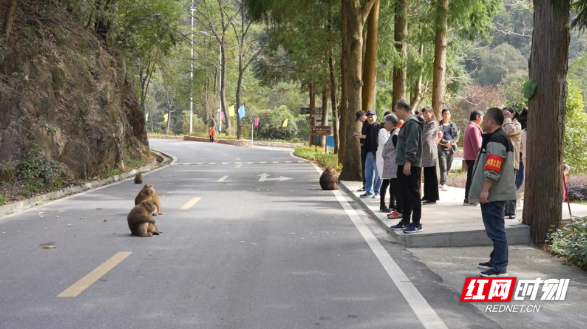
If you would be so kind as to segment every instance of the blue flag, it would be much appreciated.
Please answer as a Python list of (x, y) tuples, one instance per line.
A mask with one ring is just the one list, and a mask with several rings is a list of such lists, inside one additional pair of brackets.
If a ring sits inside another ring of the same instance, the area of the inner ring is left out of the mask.
[(244, 105), (241, 105), (238, 110), (238, 112), (239, 118), (243, 118), (245, 115), (245, 109)]

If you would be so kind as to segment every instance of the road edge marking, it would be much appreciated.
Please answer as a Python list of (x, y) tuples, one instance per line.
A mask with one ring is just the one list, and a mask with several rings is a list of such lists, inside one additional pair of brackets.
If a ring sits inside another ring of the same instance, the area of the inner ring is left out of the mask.
[(111, 270), (129, 256), (133, 252), (119, 252), (100, 265), (95, 269), (85, 276), (60, 293), (57, 297), (76, 297), (88, 288)]
[[(408, 277), (381, 244), (371, 231), (361, 219), (357, 212), (351, 206), (339, 190), (334, 190), (333, 193), (336, 198), (363, 238), (377, 258), (391, 279), (403, 296), (424, 327), (428, 329), (449, 329), (446, 325), (413, 284)], [(313, 167), (321, 174), (320, 168), (316, 164), (312, 163)]]

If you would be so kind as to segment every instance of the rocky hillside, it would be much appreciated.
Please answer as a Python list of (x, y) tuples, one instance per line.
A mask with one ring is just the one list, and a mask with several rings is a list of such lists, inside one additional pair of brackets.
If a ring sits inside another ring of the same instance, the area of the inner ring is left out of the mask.
[[(148, 155), (148, 143), (145, 128), (145, 119), (138, 102), (135, 89), (126, 70), (124, 61), (114, 52), (103, 47), (93, 33), (69, 18), (70, 14), (58, 7), (45, 6), (42, 10), (21, 3), (15, 11), (14, 22), (8, 39), (0, 36), (0, 174), (6, 170), (6, 163), (16, 167), (21, 165), (26, 155), (35, 150), (48, 162), (55, 161), (61, 163), (71, 178), (85, 179), (113, 169), (124, 169), (127, 162), (138, 160)], [(0, 2), (0, 25), (5, 18), (6, 5)]]

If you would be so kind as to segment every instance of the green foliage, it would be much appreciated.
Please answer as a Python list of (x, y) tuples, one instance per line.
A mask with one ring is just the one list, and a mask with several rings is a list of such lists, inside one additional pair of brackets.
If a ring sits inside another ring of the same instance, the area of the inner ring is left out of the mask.
[(584, 105), (580, 90), (572, 85), (569, 84), (567, 100), (566, 126), (564, 142), (565, 146), (565, 162), (573, 168), (573, 171), (583, 173), (587, 172), (587, 114), (583, 111)]
[(549, 251), (554, 254), (564, 258), (567, 263), (575, 265), (583, 269), (587, 269), (587, 217), (582, 217), (584, 218), (571, 219), (571, 223), (564, 226), (564, 228), (556, 230), (556, 231), (548, 235)]
[(0, 195), (0, 205), (5, 204), (7, 202), (7, 198), (5, 197), (1, 194)]
[(16, 181), (18, 177), (18, 171), (10, 162), (6, 161), (2, 163), (0, 167), (4, 168), (3, 169), (0, 173), (1, 175), (2, 181), (10, 185), (14, 184)]
[(296, 156), (317, 162), (321, 167), (332, 167), (338, 170), (342, 170), (342, 166), (338, 162), (338, 155), (334, 154), (325, 154), (323, 149), (319, 148), (309, 147), (296, 147), (294, 153)]
[[(279, 108), (264, 111), (259, 114), (260, 122), (255, 133), (258, 138), (265, 139), (271, 139), (290, 140), (295, 137), (297, 137), (299, 133), (299, 129), (296, 122), (296, 119), (289, 109), (284, 106), (277, 107)], [(286, 118), (288, 122), (286, 127), (282, 127)]]
[(498, 85), (508, 74), (512, 74), (522, 70), (527, 70), (527, 60), (517, 49), (510, 45), (504, 43), (483, 54), (480, 59), (480, 70), (475, 75), (475, 80), (481, 85)]
[(570, 62), (568, 71), (567, 80), (570, 83), (574, 86), (582, 90), (583, 99), (587, 99), (587, 54), (585, 54)]
[(506, 75), (506, 76), (498, 86), (500, 92), (508, 102), (512, 102), (513, 103), (523, 101), (523, 95), (522, 90), (524, 82), (528, 80), (528, 72), (520, 70), (514, 73)]
[(523, 87), (523, 95), (525, 99), (530, 99), (534, 94), (537, 86), (535, 82), (531, 80), (528, 80), (524, 82)]
[(42, 155), (38, 146), (35, 146), (26, 153), (21, 165), (18, 169), (18, 175), (24, 182), (27, 187), (33, 192), (45, 190), (52, 190), (60, 188), (63, 184), (66, 171), (62, 164), (55, 161), (49, 161)]

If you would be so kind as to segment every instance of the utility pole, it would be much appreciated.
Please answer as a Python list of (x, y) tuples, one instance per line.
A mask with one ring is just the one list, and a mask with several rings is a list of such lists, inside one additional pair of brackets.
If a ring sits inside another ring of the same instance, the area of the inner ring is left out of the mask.
[(189, 133), (191, 134), (193, 131), (193, 81), (194, 59), (194, 5), (194, 0), (192, 1), (190, 9), (191, 19), (191, 52), (190, 69), (191, 67), (190, 74), (190, 120)]

